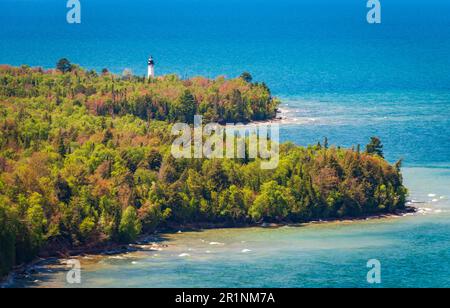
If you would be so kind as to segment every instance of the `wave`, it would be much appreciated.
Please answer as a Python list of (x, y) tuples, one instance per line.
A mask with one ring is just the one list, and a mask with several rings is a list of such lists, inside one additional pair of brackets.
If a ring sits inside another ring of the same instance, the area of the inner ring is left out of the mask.
[(445, 213), (449, 211), (447, 210), (442, 209), (426, 208), (418, 208), (417, 213), (417, 214), (421, 215), (438, 214)]

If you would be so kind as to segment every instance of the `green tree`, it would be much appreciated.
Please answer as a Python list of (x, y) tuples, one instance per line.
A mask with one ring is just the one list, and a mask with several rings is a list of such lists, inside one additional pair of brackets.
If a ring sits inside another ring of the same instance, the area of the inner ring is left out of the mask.
[(226, 120), (234, 121), (232, 120), (239, 121), (244, 121), (248, 120), (248, 118), (246, 112), (246, 106), (241, 94), (242, 93), (238, 90), (234, 90), (232, 94), (231, 100), (232, 108), (232, 114), (231, 112), (232, 117)]
[(366, 147), (366, 153), (373, 155), (377, 155), (381, 157), (382, 158), (384, 158), (383, 147), (383, 146), (380, 139), (376, 137), (371, 137), (371, 141), (370, 142)]
[(230, 187), (222, 192), (219, 197), (219, 215), (223, 217), (231, 219), (232, 221), (236, 221), (243, 220), (245, 217), (247, 212), (246, 203), (243, 192), (235, 185), (231, 185)]
[(47, 221), (45, 216), (43, 207), (44, 203), (42, 196), (38, 193), (33, 193), (28, 200), (28, 207), (26, 215), (28, 225), (31, 235), (33, 243), (33, 249), (38, 250), (42, 246), (44, 239), (45, 228), (47, 224)]
[(62, 135), (60, 131), (58, 138), (58, 145), (57, 150), (59, 154), (64, 158), (67, 153), (67, 151), (63, 135)]
[(153, 148), (147, 156), (148, 168), (151, 170), (159, 170), (159, 169), (161, 166), (163, 158), (162, 155), (156, 150), (154, 149)]
[(252, 75), (248, 72), (243, 72), (240, 77), (242, 79), (248, 83), (250, 83), (254, 80), (253, 79)]
[(15, 253), (16, 245), (15, 247), (16, 240), (16, 236), (15, 223), (17, 223), (13, 214), (6, 203), (6, 199), (2, 196), (0, 196), (0, 278), (4, 275), (6, 275), (9, 271), (15, 264), (16, 257)]
[(73, 68), (73, 66), (68, 59), (64, 58), (63, 58), (58, 61), (56, 66), (57, 70), (61, 71), (63, 73), (71, 72)]
[(286, 190), (282, 186), (278, 185), (276, 181), (271, 181), (266, 183), (262, 186), (260, 195), (256, 198), (250, 210), (250, 214), (255, 221), (258, 221), (262, 219), (266, 219), (270, 220), (281, 221), (285, 219), (289, 213), (289, 201), (286, 194)]
[(183, 121), (187, 123), (192, 123), (194, 119), (194, 117), (196, 113), (196, 102), (194, 97), (190, 91), (189, 90), (185, 90), (180, 99), (179, 102), (178, 118)]
[(86, 240), (92, 235), (95, 229), (96, 224), (95, 223), (94, 217), (86, 217), (82, 222), (80, 225), (79, 230), (80, 228), (80, 233), (83, 239)]
[(138, 218), (137, 212), (135, 208), (130, 206), (125, 209), (122, 217), (119, 228), (119, 232), (120, 240), (125, 243), (134, 241), (140, 233), (142, 229), (142, 226)]
[(105, 131), (104, 136), (102, 140), (102, 144), (107, 145), (108, 142), (112, 140), (114, 136), (113, 135), (112, 131), (109, 128)]
[(117, 240), (119, 237), (119, 229), (121, 218), (121, 208), (117, 201), (113, 198), (106, 196), (102, 196), (99, 203), (99, 207), (101, 211), (100, 221), (100, 228), (102, 233), (110, 240)]

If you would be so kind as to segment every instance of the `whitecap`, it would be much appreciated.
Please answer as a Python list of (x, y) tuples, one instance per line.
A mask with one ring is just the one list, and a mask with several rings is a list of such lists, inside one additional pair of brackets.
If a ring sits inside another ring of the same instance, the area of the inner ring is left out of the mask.
[(251, 252), (252, 251), (248, 249), (244, 249), (240, 252), (245, 253)]
[(180, 257), (188, 257), (191, 255), (187, 253), (183, 253), (178, 256)]
[(208, 244), (213, 245), (224, 245), (224, 243), (216, 242), (211, 242)]
[(440, 196), (440, 198), (441, 200), (445, 199), (445, 196)]
[(432, 202), (438, 202), (440, 200), (436, 199), (433, 199)]
[(428, 197), (432, 198), (437, 196), (436, 195), (436, 194), (431, 193), (427, 195), (429, 196)]

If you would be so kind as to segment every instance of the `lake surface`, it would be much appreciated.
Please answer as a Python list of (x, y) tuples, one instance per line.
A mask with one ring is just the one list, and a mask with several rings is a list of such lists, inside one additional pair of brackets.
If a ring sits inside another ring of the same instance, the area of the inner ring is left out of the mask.
[[(160, 251), (134, 253), (112, 258), (82, 259), (82, 287), (126, 286), (148, 287), (366, 287), (367, 260), (378, 259), (382, 265), (382, 287), (450, 287), (450, 16), (450, 1), (443, 0), (417, 1), (382, 1), (382, 25), (367, 25), (365, 1), (334, 1), (252, 0), (244, 1), (194, 0), (187, 2), (179, 0), (143, 1), (82, 1), (82, 25), (67, 25), (65, 17), (67, 11), (63, 0), (2, 0), (0, 4), (0, 63), (52, 67), (60, 57), (66, 57), (84, 67), (100, 70), (105, 67), (118, 74), (127, 68), (140, 75), (145, 75), (147, 57), (151, 54), (155, 57), (157, 74), (176, 73), (184, 77), (199, 75), (232, 77), (249, 70), (257, 81), (264, 81), (283, 102), (281, 108), (287, 119), (282, 123), (281, 139), (303, 145), (315, 143), (327, 136), (331, 144), (349, 147), (358, 144), (365, 145), (372, 135), (382, 139), (387, 160), (394, 162), (403, 157), (405, 182), (410, 190), (410, 197), (421, 210), (417, 215), (398, 218), (357, 222), (321, 224), (273, 229), (233, 229), (164, 235), (166, 247)], [(36, 275), (16, 282), (17, 286), (37, 287), (66, 286), (65, 273), (44, 267)]]

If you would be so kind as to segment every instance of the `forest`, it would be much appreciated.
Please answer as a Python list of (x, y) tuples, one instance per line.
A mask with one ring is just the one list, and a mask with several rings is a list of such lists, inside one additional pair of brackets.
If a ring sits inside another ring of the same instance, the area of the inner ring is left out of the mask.
[(175, 159), (170, 154), (172, 124), (177, 121), (191, 122), (195, 113), (202, 115), (206, 121), (223, 123), (230, 122), (248, 122), (275, 118), (279, 102), (264, 83), (254, 83), (249, 73), (233, 79), (219, 77), (213, 80), (201, 77), (183, 80), (173, 74), (149, 80), (129, 74), (117, 76), (105, 69), (99, 74), (61, 60), (55, 69), (45, 70), (41, 68), (0, 66), (0, 276), (7, 274), (13, 267), (30, 261), (42, 252), (57, 249), (99, 245), (106, 242), (127, 243), (135, 241), (139, 235), (162, 229), (192, 224), (211, 223), (233, 226), (266, 222), (293, 223), (396, 212), (405, 208), (407, 190), (403, 185), (400, 162), (393, 165), (384, 160), (381, 141), (374, 137), (363, 151), (357, 146), (347, 149), (329, 145), (327, 140), (306, 148), (287, 143), (280, 145), (280, 162), (276, 170), (261, 170), (258, 159)]

